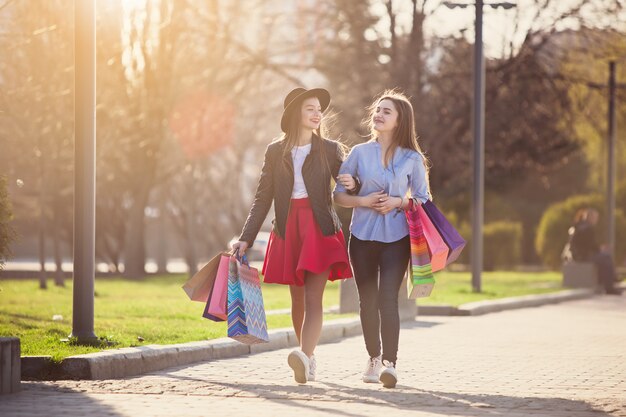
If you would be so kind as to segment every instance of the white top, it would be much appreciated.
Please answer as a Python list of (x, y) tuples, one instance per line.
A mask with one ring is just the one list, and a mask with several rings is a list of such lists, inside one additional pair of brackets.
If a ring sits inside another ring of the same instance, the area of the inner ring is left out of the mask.
[(304, 182), (302, 174), (302, 167), (305, 159), (310, 152), (311, 148), (311, 143), (303, 146), (296, 146), (292, 148), (291, 152), (293, 161), (294, 171), (294, 184), (291, 199), (305, 198), (309, 196), (308, 195)]

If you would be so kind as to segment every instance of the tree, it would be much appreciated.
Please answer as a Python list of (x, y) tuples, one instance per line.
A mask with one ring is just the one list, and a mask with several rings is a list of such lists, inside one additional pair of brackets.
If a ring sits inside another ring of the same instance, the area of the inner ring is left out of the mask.
[[(71, 213), (66, 202), (71, 199), (73, 130), (72, 99), (73, 74), (72, 67), (72, 40), (73, 29), (70, 18), (65, 12), (68, 1), (55, 0), (39, 5), (35, 14), (27, 2), (7, 2), (0, 11), (6, 19), (5, 36), (0, 37), (0, 50), (5, 58), (0, 65), (0, 101), (4, 110), (0, 115), (4, 128), (0, 132), (4, 145), (3, 150), (11, 176), (25, 183), (24, 191), (29, 198), (37, 198), (36, 212), (39, 238), (40, 286), (46, 288), (45, 253), (46, 241), (51, 240), (56, 266), (55, 283), (63, 286), (62, 263), (62, 244), (71, 242)], [(27, 203), (22, 200), (17, 202), (19, 208)]]

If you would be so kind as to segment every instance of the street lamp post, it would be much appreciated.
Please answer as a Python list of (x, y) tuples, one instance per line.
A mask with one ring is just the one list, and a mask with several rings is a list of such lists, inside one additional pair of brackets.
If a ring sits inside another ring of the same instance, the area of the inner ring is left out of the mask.
[(75, 24), (75, 122), (74, 225), (73, 293), (73, 316), (71, 337), (81, 344), (95, 343), (97, 339), (94, 330), (95, 237), (95, 0), (81, 0), (75, 2), (74, 18)]
[(607, 200), (607, 220), (608, 233), (607, 235), (609, 250), (613, 257), (615, 248), (615, 208), (616, 204), (615, 189), (615, 179), (616, 175), (615, 156), (616, 134), (615, 96), (616, 86), (616, 61), (609, 61), (609, 81), (608, 85), (609, 89), (608, 100), (608, 145)]
[[(471, 254), (472, 276), (472, 287), (474, 292), (481, 292), (481, 277), (483, 266), (483, 235), (484, 213), (484, 124), (485, 102), (485, 75), (483, 45), (483, 6), (488, 6), (494, 8), (510, 9), (517, 6), (513, 3), (509, 2), (486, 3), (482, 0), (475, 0), (475, 34), (473, 72), (474, 98), (472, 110), (472, 121), (474, 141), (473, 146), (473, 189), (472, 212), (472, 250)], [(464, 8), (472, 4), (444, 1), (444, 5), (452, 9), (457, 7)]]
[(474, 85), (473, 123), (474, 145), (473, 156), (474, 160), (473, 173), (473, 181), (472, 242), (471, 262), (472, 268), (472, 287), (474, 292), (481, 292), (481, 276), (483, 265), (483, 235), (484, 213), (484, 120), (485, 92), (484, 81), (485, 77), (482, 30), (483, 26), (483, 0), (476, 0), (475, 13), (475, 34), (473, 71)]

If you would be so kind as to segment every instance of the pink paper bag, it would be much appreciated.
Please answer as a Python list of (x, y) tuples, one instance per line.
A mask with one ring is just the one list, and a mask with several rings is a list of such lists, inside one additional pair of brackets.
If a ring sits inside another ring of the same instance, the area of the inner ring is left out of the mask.
[(220, 260), (215, 279), (212, 291), (207, 302), (203, 316), (214, 321), (227, 321), (227, 299), (228, 283), (229, 265), (230, 261), (235, 262), (235, 259), (223, 254)]
[(443, 269), (446, 265), (449, 249), (442, 237), (426, 213), (421, 205), (417, 205), (417, 209), (422, 225), (424, 235), (426, 239), (431, 261), (432, 271), (435, 272)]

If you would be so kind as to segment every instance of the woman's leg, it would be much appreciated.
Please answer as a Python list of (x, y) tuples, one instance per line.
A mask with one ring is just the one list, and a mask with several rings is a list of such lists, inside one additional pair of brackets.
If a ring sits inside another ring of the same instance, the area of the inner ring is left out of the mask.
[(294, 329), (298, 342), (301, 343), (301, 333), (304, 319), (305, 311), (305, 290), (304, 286), (290, 285), (291, 302), (291, 313), (292, 321)]
[(312, 356), (319, 339), (321, 332), (323, 320), (323, 295), (330, 271), (325, 271), (319, 274), (306, 273), (304, 290), (305, 310), (300, 341), (301, 349), (308, 357)]
[(369, 356), (372, 358), (379, 356), (381, 351), (380, 340), (380, 322), (378, 302), (378, 284), (379, 256), (378, 250), (379, 242), (363, 241), (351, 235), (349, 246), (350, 258), (352, 265), (359, 296), (360, 310), (360, 316), (364, 339)]
[(398, 305), (398, 298), (399, 290), (406, 272), (410, 256), (410, 241), (408, 236), (399, 241), (385, 244), (380, 256), (380, 281), (378, 294), (381, 322), (381, 331), (383, 350), (382, 360), (386, 360), (391, 362), (396, 363), (398, 346), (400, 325)]

